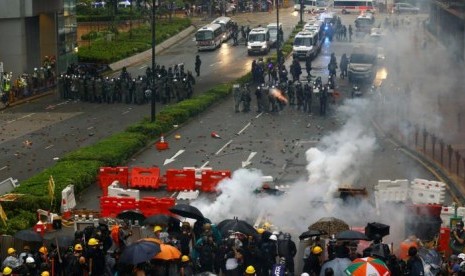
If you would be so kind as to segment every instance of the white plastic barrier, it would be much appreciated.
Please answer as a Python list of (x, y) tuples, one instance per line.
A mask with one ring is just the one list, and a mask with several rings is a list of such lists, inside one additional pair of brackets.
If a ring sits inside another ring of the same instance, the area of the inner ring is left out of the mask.
[(412, 203), (417, 204), (444, 204), (445, 192), (445, 183), (436, 181), (431, 181), (423, 179), (414, 179), (411, 184), (411, 191), (410, 196)]
[(393, 180), (395, 181), (387, 180), (378, 180), (378, 184), (374, 186), (375, 199), (377, 203), (384, 202), (406, 202), (408, 198), (409, 190), (409, 181), (406, 179), (402, 179), (400, 180)]
[[(443, 206), (441, 211), (441, 215), (440, 216), (442, 220), (442, 226), (445, 227), (449, 227), (450, 219), (451, 218), (455, 216), (455, 207), (453, 206)], [(464, 218), (465, 218), (465, 207), (458, 207), (457, 210), (457, 216)]]
[(179, 193), (177, 197), (178, 200), (194, 200), (198, 198), (199, 194), (199, 190), (189, 191), (185, 190), (180, 192)]
[(74, 185), (69, 185), (64, 189), (62, 190), (61, 209), (62, 213), (68, 215), (71, 210), (76, 207), (76, 204), (74, 192)]
[(135, 198), (137, 201), (140, 200), (140, 191), (135, 189), (124, 189), (119, 187), (119, 182), (116, 180), (112, 182), (112, 183), (108, 188), (108, 196), (119, 197), (128, 197)]

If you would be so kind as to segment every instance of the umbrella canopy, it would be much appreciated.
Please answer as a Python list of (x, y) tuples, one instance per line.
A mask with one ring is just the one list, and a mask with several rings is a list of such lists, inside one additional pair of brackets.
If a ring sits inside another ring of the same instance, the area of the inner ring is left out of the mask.
[(172, 260), (176, 260), (180, 258), (181, 256), (181, 252), (175, 247), (171, 245), (167, 244), (160, 244), (161, 250), (158, 254), (153, 257), (154, 259), (163, 260), (168, 260), (166, 261)]
[(28, 242), (42, 242), (43, 240), (42, 236), (38, 233), (32, 230), (26, 229), (28, 230), (21, 230), (17, 232), (14, 236), (17, 239)]
[(337, 240), (369, 240), (369, 238), (364, 234), (360, 232), (352, 230), (346, 230), (336, 234), (336, 236), (335, 236)]
[(334, 217), (324, 217), (308, 227), (309, 230), (318, 230), (323, 231), (327, 233), (327, 235), (334, 235), (345, 230), (349, 230), (349, 225), (342, 220)]
[(137, 241), (124, 249), (120, 257), (120, 262), (128, 264), (132, 264), (134, 265), (145, 262), (150, 260), (162, 250), (159, 243), (148, 241)]
[(61, 236), (52, 237), (49, 241), (52, 243), (55, 243), (58, 247), (62, 248), (66, 248), (70, 246), (74, 245), (75, 240), (74, 236), (59, 235)]
[(134, 223), (136, 220), (141, 223), (145, 220), (145, 217), (140, 211), (136, 210), (125, 210), (118, 214), (117, 217), (119, 219), (128, 220)]
[(361, 276), (389, 276), (390, 272), (388, 268), (384, 262), (379, 259), (368, 257), (363, 258), (359, 258), (355, 259), (349, 267), (344, 271), (346, 275)]
[(204, 220), (204, 216), (203, 215), (198, 208), (195, 207), (187, 204), (178, 204), (168, 209), (173, 213), (183, 217), (190, 218), (198, 220)]
[(236, 219), (227, 219), (220, 222), (217, 226), (220, 232), (223, 237), (227, 237), (232, 233), (239, 232), (246, 235), (250, 236), (254, 236), (257, 235), (257, 230), (251, 225), (247, 222), (246, 221), (235, 218)]
[(304, 240), (304, 239), (316, 236), (319, 236), (327, 234), (324, 231), (316, 230), (311, 229), (313, 230), (309, 230), (302, 233), (299, 237), (300, 240)]

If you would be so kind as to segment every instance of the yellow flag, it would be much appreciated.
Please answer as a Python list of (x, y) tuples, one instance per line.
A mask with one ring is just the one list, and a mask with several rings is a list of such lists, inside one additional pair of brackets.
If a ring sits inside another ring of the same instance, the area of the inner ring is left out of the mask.
[(49, 195), (51, 202), (52, 205), (53, 203), (55, 191), (55, 183), (52, 175), (50, 175), (48, 189)]
[(0, 217), (5, 225), (6, 225), (6, 221), (8, 220), (7, 216), (1, 204), (0, 205)]

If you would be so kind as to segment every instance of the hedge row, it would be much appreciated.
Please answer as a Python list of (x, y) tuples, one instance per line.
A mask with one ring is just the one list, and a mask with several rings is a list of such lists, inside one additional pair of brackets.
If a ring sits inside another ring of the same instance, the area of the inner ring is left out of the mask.
[[(193, 98), (174, 104), (166, 106), (157, 114), (156, 120), (153, 124), (148, 118), (128, 127), (125, 131), (113, 135), (100, 141), (93, 145), (76, 150), (67, 154), (54, 165), (46, 169), (40, 173), (24, 181), (12, 193), (25, 194), (14, 202), (2, 202), (3, 207), (8, 217), (7, 225), (0, 224), (0, 234), (13, 234), (19, 230), (28, 228), (35, 224), (37, 219), (35, 212), (39, 209), (58, 211), (60, 207), (61, 192), (67, 185), (74, 185), (75, 193), (79, 194), (91, 185), (95, 185), (99, 168), (103, 166), (115, 166), (123, 164), (133, 155), (147, 146), (148, 142), (173, 129), (173, 125), (181, 124), (202, 112), (218, 101), (223, 99), (231, 93), (232, 85), (228, 83), (219, 85)], [(52, 203), (48, 194), (48, 187), (50, 176), (53, 176), (55, 184), (55, 194), (56, 200)], [(251, 81), (251, 74), (249, 73), (235, 81), (235, 83), (245, 83)], [(283, 47), (283, 53), (286, 57), (291, 53), (287, 47)], [(270, 57), (276, 60), (276, 53)]]
[[(152, 37), (151, 36), (151, 25), (146, 25), (141, 27), (132, 29), (131, 32), (116, 33), (111, 40), (107, 40), (105, 35), (92, 34), (96, 39), (89, 42), (90, 46), (83, 46), (79, 47), (78, 58), (80, 62), (91, 63), (104, 63), (108, 64), (128, 57), (138, 53), (142, 52), (151, 48)], [(191, 25), (191, 21), (187, 18), (173, 18), (171, 21), (167, 20), (157, 20), (156, 27), (155, 43), (158, 44), (180, 32)], [(83, 38), (89, 38), (88, 36)]]

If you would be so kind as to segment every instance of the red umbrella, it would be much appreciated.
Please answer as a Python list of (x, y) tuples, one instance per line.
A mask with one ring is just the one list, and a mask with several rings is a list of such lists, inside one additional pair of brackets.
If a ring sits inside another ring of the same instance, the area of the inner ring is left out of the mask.
[(385, 263), (382, 260), (370, 257), (366, 257), (364, 258), (359, 258), (355, 259), (349, 267), (344, 271), (346, 275), (361, 276), (389, 276), (391, 275), (389, 270)]

